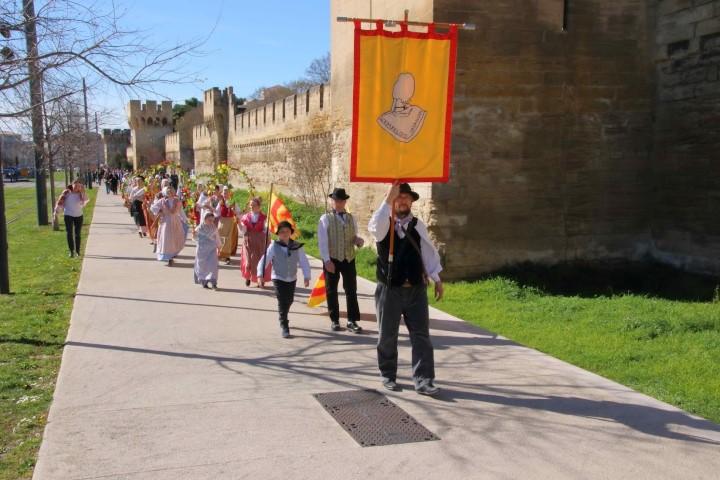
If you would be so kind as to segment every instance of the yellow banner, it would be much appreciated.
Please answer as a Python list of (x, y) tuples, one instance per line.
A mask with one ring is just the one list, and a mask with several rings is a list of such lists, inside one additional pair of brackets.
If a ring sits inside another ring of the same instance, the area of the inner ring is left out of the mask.
[(384, 29), (382, 22), (377, 22), (373, 30), (362, 29), (360, 22), (355, 22), (355, 62), (353, 104), (353, 126), (351, 168), (351, 181), (388, 182), (393, 180), (447, 182), (449, 178), (450, 140), (457, 32), (454, 26), (446, 33), (436, 33), (433, 25), (429, 25), (427, 33), (410, 32), (404, 24), (400, 32), (392, 32)]

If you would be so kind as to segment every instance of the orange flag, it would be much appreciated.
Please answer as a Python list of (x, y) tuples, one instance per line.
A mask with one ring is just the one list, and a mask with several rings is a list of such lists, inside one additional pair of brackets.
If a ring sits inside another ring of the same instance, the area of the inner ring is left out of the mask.
[(318, 307), (322, 303), (326, 300), (326, 288), (324, 272), (322, 272), (317, 281), (311, 292), (310, 296), (308, 299), (308, 306), (312, 308)]
[(293, 227), (294, 232), (291, 238), (296, 240), (299, 236), (299, 231), (290, 211), (281, 199), (273, 193), (271, 197), (269, 216), (270, 230), (274, 235), (278, 224), (283, 221), (288, 221)]

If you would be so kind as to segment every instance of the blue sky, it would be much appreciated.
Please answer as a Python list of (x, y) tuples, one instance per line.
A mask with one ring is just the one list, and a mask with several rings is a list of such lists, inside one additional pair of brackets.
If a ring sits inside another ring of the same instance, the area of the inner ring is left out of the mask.
[[(124, 28), (145, 31), (153, 45), (168, 45), (211, 35), (201, 49), (206, 54), (202, 57), (190, 59), (193, 63), (187, 69), (196, 72), (201, 80), (198, 84), (163, 85), (156, 87), (177, 103), (194, 96), (201, 99), (203, 90), (216, 86), (220, 87), (233, 86), (237, 96), (247, 96), (259, 87), (281, 83), (301, 77), (312, 60), (325, 54), (329, 49), (329, 0), (323, 0), (134, 0), (116, 0), (116, 5), (128, 11), (122, 22)], [(102, 122), (104, 128), (128, 128), (124, 118), (124, 107), (129, 98), (124, 94), (111, 88), (104, 93), (97, 91), (91, 93), (90, 103), (112, 109), (116, 114)]]

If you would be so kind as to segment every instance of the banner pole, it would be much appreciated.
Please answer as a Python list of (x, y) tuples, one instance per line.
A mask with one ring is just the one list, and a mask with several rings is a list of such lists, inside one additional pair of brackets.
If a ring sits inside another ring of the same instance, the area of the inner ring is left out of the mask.
[(443, 28), (448, 28), (454, 26), (462, 30), (476, 30), (476, 24), (464, 23), (460, 24), (441, 22), (426, 22), (403, 20), (376, 19), (370, 18), (360, 18), (339, 16), (335, 18), (337, 22), (353, 22), (357, 21), (363, 23), (374, 23), (378, 21), (383, 22), (386, 26), (391, 27), (403, 23), (407, 25), (420, 26), (427, 26), (433, 23), (436, 27)]
[(260, 283), (260, 280), (264, 282), (264, 278), (266, 265), (267, 250), (270, 236), (270, 213), (272, 198), (274, 184), (272, 182), (270, 188), (267, 211), (266, 220), (266, 233), (265, 240), (263, 257), (261, 276), (258, 283)]
[(395, 229), (395, 198), (391, 206), (391, 214), (390, 235), (389, 244), (388, 265), (387, 284), (389, 288), (391, 285), (392, 273), (394, 258), (394, 251)]

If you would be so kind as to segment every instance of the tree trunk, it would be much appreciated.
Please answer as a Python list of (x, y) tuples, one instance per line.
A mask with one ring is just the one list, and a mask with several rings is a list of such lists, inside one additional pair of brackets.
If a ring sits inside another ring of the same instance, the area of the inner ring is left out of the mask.
[(32, 127), (35, 156), (36, 195), (38, 222), (39, 225), (48, 225), (47, 197), (44, 166), (44, 147), (42, 114), (42, 82), (37, 63), (38, 52), (34, 4), (34, 0), (23, 0), (23, 12), (25, 23), (25, 32), (28, 56), (28, 64)]

